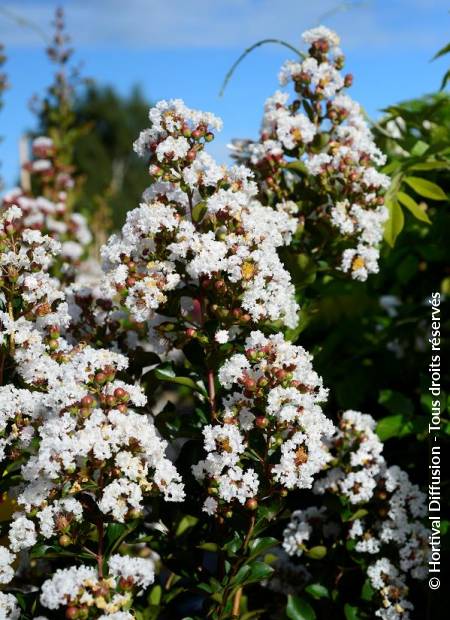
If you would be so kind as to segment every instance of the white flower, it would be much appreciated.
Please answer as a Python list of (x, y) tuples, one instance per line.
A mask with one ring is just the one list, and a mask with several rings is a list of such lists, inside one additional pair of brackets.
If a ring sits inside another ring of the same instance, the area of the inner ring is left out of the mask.
[(324, 40), (328, 42), (331, 47), (337, 47), (340, 43), (340, 39), (338, 35), (333, 31), (322, 25), (304, 32), (302, 35), (302, 39), (308, 44), (312, 44), (319, 40)]
[(94, 567), (80, 566), (78, 567), (72, 567), (64, 569), (57, 569), (53, 576), (44, 582), (42, 586), (40, 600), (42, 605), (52, 610), (56, 609), (67, 604), (68, 600), (76, 599), (77, 596), (82, 589), (85, 582), (97, 580), (97, 572)]
[(144, 590), (154, 581), (154, 563), (152, 559), (126, 556), (115, 554), (110, 557), (108, 561), (109, 572), (113, 577), (117, 578), (121, 577), (132, 580), (133, 585)]
[(35, 526), (33, 522), (24, 516), (19, 515), (14, 518), (11, 524), (9, 532), (10, 547), (15, 552), (32, 547), (37, 541)]
[(0, 617), (6, 620), (19, 620), (21, 614), (21, 610), (14, 595), (6, 593), (0, 591)]
[(0, 584), (6, 584), (10, 582), (14, 576), (14, 570), (12, 565), (16, 557), (4, 546), (0, 546)]
[(216, 513), (218, 507), (218, 503), (217, 500), (212, 497), (207, 497), (204, 502), (203, 506), (202, 511), (207, 513), (210, 517)]
[(229, 331), (227, 330), (218, 330), (215, 335), (215, 340), (220, 344), (224, 344), (228, 342), (229, 340)]

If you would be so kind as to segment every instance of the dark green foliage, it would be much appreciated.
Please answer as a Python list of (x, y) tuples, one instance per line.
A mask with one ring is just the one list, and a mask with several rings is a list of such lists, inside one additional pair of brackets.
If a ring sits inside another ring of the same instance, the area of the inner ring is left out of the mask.
[(82, 210), (94, 215), (98, 198), (106, 201), (111, 219), (110, 227), (117, 229), (123, 224), (126, 212), (139, 204), (143, 189), (148, 183), (148, 176), (145, 164), (132, 150), (132, 144), (139, 134), (140, 130), (148, 124), (148, 113), (149, 105), (139, 89), (135, 88), (127, 98), (122, 97), (111, 87), (99, 87), (91, 84), (82, 96), (75, 101), (74, 109), (78, 125), (87, 125), (89, 130), (77, 141), (75, 152), (75, 165), (85, 180), (80, 200)]

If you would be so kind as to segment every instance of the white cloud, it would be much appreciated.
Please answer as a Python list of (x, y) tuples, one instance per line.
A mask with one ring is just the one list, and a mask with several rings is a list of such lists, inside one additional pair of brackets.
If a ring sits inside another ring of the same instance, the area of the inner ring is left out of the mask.
[[(441, 28), (445, 40), (447, 10), (443, 0), (399, 0), (395, 2), (382, 0), (317, 0), (310, 2), (303, 0), (126, 0), (72, 0), (64, 3), (70, 31), (77, 47), (176, 48), (220, 48), (241, 47), (260, 39), (268, 37), (283, 38), (295, 43), (303, 30), (317, 24), (323, 17), (328, 25), (339, 30), (347, 48), (367, 46), (376, 49), (402, 46), (428, 49), (441, 41), (437, 28)], [(25, 47), (43, 44), (40, 32), (48, 32), (54, 9), (60, 3), (56, 0), (10, 0), (0, 5), (0, 38), (8, 47)], [(18, 24), (10, 15), (26, 18), (28, 26)], [(442, 14), (441, 22), (432, 17), (437, 13)]]

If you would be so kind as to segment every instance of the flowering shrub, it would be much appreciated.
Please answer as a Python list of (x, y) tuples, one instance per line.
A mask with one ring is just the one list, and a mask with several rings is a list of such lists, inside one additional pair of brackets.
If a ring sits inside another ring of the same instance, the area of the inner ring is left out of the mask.
[(310, 46), (307, 54), (301, 53), (299, 61), (287, 61), (281, 68), (279, 79), (281, 86), (293, 85), (294, 98), (287, 92), (278, 91), (266, 101), (259, 142), (235, 141), (234, 156), (249, 163), (256, 173), (263, 202), (270, 205), (275, 201), (295, 202), (298, 206), (301, 226), (298, 247), (305, 253), (360, 280), (365, 280), (369, 274), (378, 272), (379, 244), (383, 235), (383, 225), (387, 218), (383, 194), (390, 184), (390, 179), (375, 168), (385, 162), (385, 157), (376, 146), (360, 106), (345, 93), (345, 89), (351, 86), (353, 78), (340, 72), (344, 65), (344, 57), (339, 47), (339, 37), (327, 28), (320, 27), (304, 33), (303, 41)]
[[(295, 100), (279, 92), (267, 102), (260, 142), (240, 144), (234, 154), (241, 162), (229, 167), (217, 164), (206, 150), (222, 123), (215, 115), (188, 108), (181, 100), (161, 101), (149, 110), (151, 125), (136, 139), (134, 150), (147, 161), (150, 183), (138, 207), (129, 212), (121, 231), (111, 236), (101, 250), (102, 274), (90, 269), (86, 258), (91, 236), (85, 219), (75, 211), (77, 178), (67, 145), (58, 132), (35, 139), (29, 169), (35, 181), (3, 196), (0, 224), (0, 336), (1, 340), (0, 433), (1, 486), (10, 496), (10, 513), (2, 525), (3, 544), (0, 548), (1, 617), (46, 620), (54, 618), (116, 620), (189, 619), (312, 618), (329, 616), (344, 607), (346, 618), (408, 619), (415, 604), (409, 598), (410, 581), (423, 579), (427, 555), (423, 495), (400, 467), (387, 465), (372, 417), (350, 410), (339, 416), (337, 426), (324, 411), (329, 393), (316, 369), (312, 354), (293, 341), (302, 314), (287, 256), (307, 257), (317, 269), (361, 281), (378, 270), (379, 246), (386, 217), (383, 194), (390, 180), (376, 169), (385, 159), (375, 144), (358, 105), (342, 92), (352, 81), (339, 73), (344, 63), (336, 34), (322, 27), (304, 33), (308, 54), (282, 67), (281, 82), (294, 84)], [(65, 82), (57, 82), (55, 119), (71, 117)], [(345, 598), (349, 575), (361, 586), (360, 604)], [(55, 50), (54, 56), (64, 64), (68, 56)]]

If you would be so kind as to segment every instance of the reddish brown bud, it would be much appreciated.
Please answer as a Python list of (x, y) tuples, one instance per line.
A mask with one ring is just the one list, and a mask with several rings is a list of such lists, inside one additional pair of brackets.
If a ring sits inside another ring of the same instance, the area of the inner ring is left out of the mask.
[(116, 401), (113, 395), (108, 395), (106, 399), (106, 405), (111, 408), (112, 407), (114, 407), (116, 403)]
[(120, 400), (127, 399), (129, 395), (127, 391), (124, 389), (120, 387), (119, 387), (114, 390), (114, 396), (115, 398)]
[(97, 373), (96, 373), (94, 378), (96, 382), (102, 384), (106, 382), (107, 378), (104, 372), (99, 372)]
[(91, 407), (94, 403), (95, 402), (93, 396), (91, 395), (86, 395), (80, 401), (83, 408), (87, 408)]
[(258, 502), (257, 501), (255, 498), (251, 498), (246, 501), (245, 506), (247, 510), (254, 511), (256, 510), (258, 506)]
[(269, 423), (269, 421), (267, 417), (263, 416), (258, 416), (255, 421), (256, 426), (261, 429), (265, 429), (268, 427)]
[(195, 149), (190, 149), (187, 154), (186, 157), (191, 162), (195, 160), (197, 156), (197, 151), (196, 153)]

